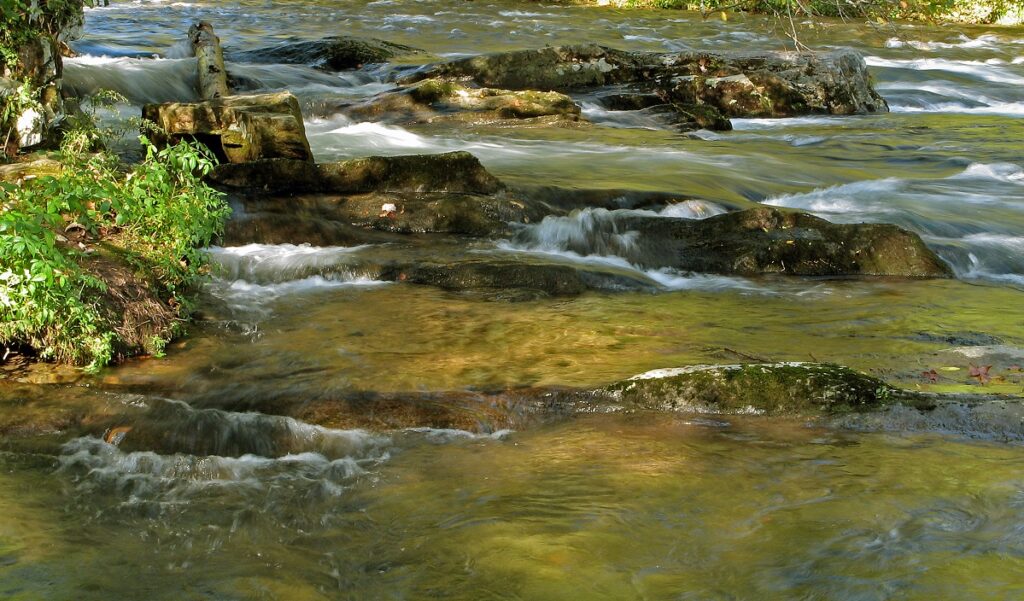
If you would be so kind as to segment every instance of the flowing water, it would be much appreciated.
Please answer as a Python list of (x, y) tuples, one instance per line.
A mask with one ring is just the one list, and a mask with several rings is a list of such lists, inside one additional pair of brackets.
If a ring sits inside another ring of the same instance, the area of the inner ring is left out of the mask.
[[(471, 401), (478, 391), (547, 386), (595, 386), (654, 368), (755, 359), (835, 361), (871, 373), (893, 384), (935, 392), (979, 392), (969, 365), (993, 364), (986, 392), (1023, 393), (1024, 327), (1024, 29), (904, 25), (897, 31), (841, 23), (806, 31), (804, 42), (817, 48), (852, 46), (863, 53), (892, 113), (866, 116), (735, 120), (735, 132), (674, 133), (577, 96), (592, 127), (521, 129), (442, 123), (407, 126), (350, 120), (335, 107), (392, 88), (393, 65), (337, 75), (301, 66), (232, 61), (278, 41), (351, 33), (423, 48), (431, 60), (564, 43), (595, 42), (629, 50), (777, 50), (786, 40), (769, 19), (733, 17), (728, 22), (683, 12), (638, 12), (492, 1), (243, 2), (121, 2), (88, 11), (81, 56), (65, 65), (68, 85), (80, 93), (115, 88), (132, 104), (194, 98), (194, 67), (180, 40), (191, 22), (211, 20), (225, 44), (230, 71), (256, 89), (289, 89), (299, 96), (316, 159), (468, 150), (510, 185), (666, 193), (682, 203), (586, 210), (546, 219), (505, 240), (460, 241), (409, 235), (351, 247), (255, 244), (210, 249), (217, 274), (204, 291), (197, 325), (161, 359), (143, 359), (70, 384), (38, 384), (61, 376), (47, 371), (0, 383), (3, 438), (0, 451), (0, 599), (1020, 599), (1024, 594), (1024, 425), (1019, 409), (984, 416), (970, 407), (935, 416), (885, 413), (833, 424), (727, 416), (713, 419), (673, 415), (605, 415), (542, 423), (503, 419), (496, 407)], [(838, 222), (891, 222), (915, 231), (955, 269), (957, 280), (936, 281), (734, 278), (642, 269), (630, 256), (635, 233), (614, 229), (622, 213), (701, 218), (758, 203), (799, 208)], [(571, 299), (506, 299), (375, 280), (359, 266), (379, 256), (458, 260), (486, 256), (524, 262), (561, 263), (631, 276), (638, 289), (593, 292)], [(329, 408), (382, 395), (461, 404), (461, 418), (443, 427), (369, 427)], [(135, 428), (118, 447), (96, 437), (129, 417)]]

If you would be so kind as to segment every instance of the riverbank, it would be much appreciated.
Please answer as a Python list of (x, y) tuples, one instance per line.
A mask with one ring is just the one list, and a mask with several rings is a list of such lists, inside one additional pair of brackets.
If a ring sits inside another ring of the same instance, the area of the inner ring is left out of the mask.
[(72, 132), (55, 158), (28, 159), (0, 167), (5, 179), (0, 184), (0, 253), (4, 258), (0, 284), (0, 346), (6, 363), (14, 355), (87, 366), (92, 372), (116, 361), (141, 354), (161, 354), (166, 343), (180, 334), (193, 305), (196, 281), (206, 272), (206, 255), (200, 251), (220, 233), (229, 211), (221, 196), (199, 180), (214, 167), (203, 150), (185, 143), (160, 150), (149, 144), (144, 161), (127, 166), (106, 151), (90, 152), (91, 131)]

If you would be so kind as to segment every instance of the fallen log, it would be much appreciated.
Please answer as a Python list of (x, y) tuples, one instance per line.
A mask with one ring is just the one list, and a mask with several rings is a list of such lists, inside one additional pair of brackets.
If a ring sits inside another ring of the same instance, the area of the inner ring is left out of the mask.
[(198, 60), (198, 91), (202, 100), (211, 100), (225, 97), (231, 94), (228, 84), (222, 49), (219, 40), (215, 34), (212, 26), (209, 22), (203, 21), (190, 27), (188, 35), (194, 53)]

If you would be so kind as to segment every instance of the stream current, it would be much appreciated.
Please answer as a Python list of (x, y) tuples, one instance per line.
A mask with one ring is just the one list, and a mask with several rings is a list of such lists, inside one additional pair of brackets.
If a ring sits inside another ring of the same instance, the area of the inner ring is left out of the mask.
[[(66, 85), (80, 94), (111, 88), (129, 99), (128, 114), (146, 102), (194, 99), (194, 62), (180, 43), (191, 22), (210, 20), (224, 43), (230, 70), (262, 90), (288, 89), (299, 97), (317, 160), (467, 150), (509, 185), (672, 193), (690, 201), (642, 210), (668, 217), (700, 218), (757, 203), (804, 209), (836, 222), (889, 222), (914, 230), (955, 269), (955, 281), (735, 278), (639, 269), (628, 258), (629, 239), (602, 238), (600, 223), (616, 211), (588, 209), (535, 224), (515, 239), (463, 243), (421, 236), (351, 247), (255, 244), (211, 248), (216, 275), (203, 292), (199, 323), (161, 359), (143, 359), (68, 383), (49, 371), (0, 382), (0, 410), (40, 420), (68, 405), (91, 415), (143, 415), (121, 447), (55, 421), (50, 434), (19, 435), (16, 427), (0, 443), (0, 598), (7, 599), (886, 599), (1020, 599), (1024, 592), (1024, 413), (1014, 410), (987, 418), (969, 409), (925, 417), (890, 412), (840, 424), (734, 416), (598, 415), (507, 430), (490, 408), (468, 411), (453, 427), (357, 428), (328, 412), (298, 419), (277, 415), (286, 407), (369, 394), (436, 394), (535, 386), (594, 386), (659, 367), (766, 359), (832, 361), (865, 371), (896, 385), (934, 392), (1022, 392), (1024, 309), (1024, 29), (904, 25), (897, 31), (838, 23), (805, 32), (804, 42), (815, 48), (852, 47), (863, 53), (891, 113), (864, 116), (734, 120), (735, 131), (676, 133), (603, 108), (584, 93), (575, 97), (593, 127), (524, 129), (437, 123), (404, 127), (345, 118), (331, 107), (389, 89), (389, 66), (345, 73), (232, 61), (232, 55), (284, 41), (342, 34), (381, 38), (423, 49), (434, 59), (589, 41), (627, 50), (779, 50), (786, 42), (769, 19), (732, 17), (726, 22), (685, 12), (625, 11), (485, 1), (120, 2), (87, 11), (85, 35), (65, 67)], [(448, 258), (482, 254), (624, 272), (651, 284), (645, 291), (592, 292), (572, 299), (504, 299), (373, 280), (353, 267), (360, 256)], [(967, 370), (988, 363), (996, 377), (982, 391)]]

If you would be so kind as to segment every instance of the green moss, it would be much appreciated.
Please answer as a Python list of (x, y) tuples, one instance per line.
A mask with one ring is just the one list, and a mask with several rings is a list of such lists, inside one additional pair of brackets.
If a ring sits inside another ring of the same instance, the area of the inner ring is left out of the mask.
[(435, 79), (427, 79), (408, 91), (410, 95), (416, 102), (423, 104), (432, 104), (450, 98), (456, 94), (463, 88), (452, 82)]
[(630, 405), (649, 409), (731, 413), (750, 413), (774, 415), (798, 415), (833, 414), (872, 409), (905, 397), (904, 393), (887, 385), (881, 381), (839, 365), (828, 364), (781, 363), (720, 366), (698, 366), (635, 378), (613, 384), (606, 389)]

